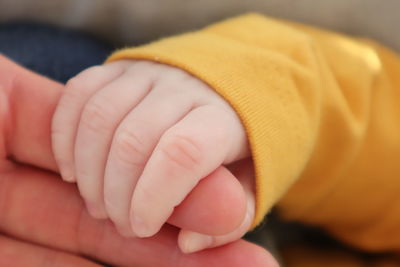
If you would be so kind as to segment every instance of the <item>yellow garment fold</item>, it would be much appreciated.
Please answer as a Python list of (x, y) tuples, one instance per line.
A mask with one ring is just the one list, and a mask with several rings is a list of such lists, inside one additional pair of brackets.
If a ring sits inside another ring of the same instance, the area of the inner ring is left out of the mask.
[(323, 227), (341, 239), (355, 246), (373, 251), (400, 250), (400, 236), (397, 232), (400, 220), (400, 59), (396, 54), (370, 41), (352, 38), (307, 26), (276, 20), (256, 14), (248, 14), (207, 27), (199, 31), (164, 39), (142, 46), (123, 49), (114, 53), (107, 62), (122, 59), (143, 59), (155, 61), (181, 68), (207, 83), (227, 101), (237, 112), (248, 134), (256, 175), (256, 191), (257, 205), (254, 225), (258, 224), (272, 207), (277, 204), (282, 216), (287, 219), (300, 221)]

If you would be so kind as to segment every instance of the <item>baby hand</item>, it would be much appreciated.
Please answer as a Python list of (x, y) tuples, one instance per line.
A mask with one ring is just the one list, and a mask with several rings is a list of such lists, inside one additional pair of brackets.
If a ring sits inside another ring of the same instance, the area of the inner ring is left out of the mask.
[(207, 176), (221, 166), (231, 164), (250, 156), (246, 134), (238, 116), (226, 101), (204, 83), (182, 70), (169, 66), (151, 62), (123, 60), (88, 69), (69, 81), (61, 98), (53, 119), (52, 132), (53, 150), (63, 179), (71, 182), (76, 181), (91, 215), (98, 218), (110, 218), (121, 232), (128, 236), (134, 234), (140, 237), (148, 237), (156, 234), (177, 207), (199, 183), (202, 178)]

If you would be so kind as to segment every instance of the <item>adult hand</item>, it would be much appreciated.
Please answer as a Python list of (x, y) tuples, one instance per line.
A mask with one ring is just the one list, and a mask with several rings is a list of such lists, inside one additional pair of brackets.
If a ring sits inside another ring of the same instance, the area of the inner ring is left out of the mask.
[[(225, 246), (191, 254), (182, 254), (177, 245), (177, 229), (172, 226), (165, 226), (155, 237), (143, 239), (121, 237), (109, 221), (94, 220), (87, 213), (75, 186), (61, 181), (50, 147), (50, 121), (61, 92), (62, 85), (25, 70), (0, 55), (0, 235), (0, 266), (97, 266), (96, 261), (122, 266), (277, 266), (271, 255), (263, 249), (253, 244), (240, 240)], [(186, 203), (187, 208), (214, 205), (214, 195), (197, 200), (192, 198), (192, 203)], [(215, 181), (222, 181), (228, 172), (221, 171), (214, 174), (221, 179), (206, 179), (203, 187), (216, 187)], [(178, 224), (197, 214), (188, 210), (185, 215), (174, 217)]]

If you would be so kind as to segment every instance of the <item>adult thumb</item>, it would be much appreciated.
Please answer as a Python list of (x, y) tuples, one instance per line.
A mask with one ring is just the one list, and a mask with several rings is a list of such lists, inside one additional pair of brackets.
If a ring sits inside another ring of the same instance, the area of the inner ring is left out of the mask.
[(21, 163), (32, 165), (38, 167), (55, 171), (57, 170), (51, 147), (51, 119), (56, 105), (60, 96), (63, 85), (26, 69), (18, 65), (4, 56), (0, 55), (0, 90), (6, 94), (6, 100), (3, 109), (6, 109), (3, 120), (4, 124), (3, 130), (5, 131), (5, 155), (9, 158)]

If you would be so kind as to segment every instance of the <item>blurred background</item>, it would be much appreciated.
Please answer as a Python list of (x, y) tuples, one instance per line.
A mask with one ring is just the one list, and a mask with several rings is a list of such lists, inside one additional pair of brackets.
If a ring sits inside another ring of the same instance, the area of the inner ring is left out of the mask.
[(80, 29), (93, 33), (106, 39), (119, 44), (125, 44), (140, 43), (177, 33), (199, 28), (216, 21), (246, 12), (257, 12), (276, 17), (298, 21), (355, 35), (368, 36), (400, 51), (400, 35), (397, 28), (400, 23), (400, 1), (396, 0), (257, 0), (203, 0), (199, 1), (189, 0), (59, 0), (0, 0), (0, 22), (15, 20), (31, 20)]

